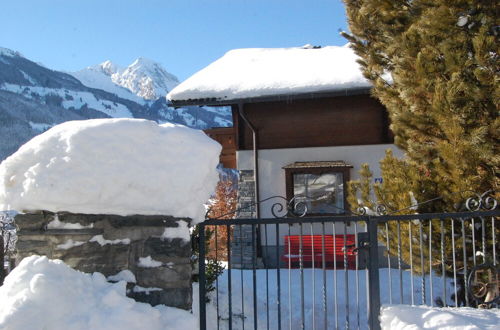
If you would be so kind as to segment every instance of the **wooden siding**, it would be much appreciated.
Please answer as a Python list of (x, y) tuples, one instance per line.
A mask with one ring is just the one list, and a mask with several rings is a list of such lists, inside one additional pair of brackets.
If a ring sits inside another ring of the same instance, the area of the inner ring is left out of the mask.
[[(335, 146), (364, 145), (392, 143), (393, 139), (389, 130), (387, 113), (384, 106), (368, 95), (357, 95), (304, 100), (296, 100), (289, 102), (265, 102), (244, 104), (244, 111), (245, 115), (258, 131), (258, 145), (259, 149)], [(233, 120), (236, 131), (237, 150), (247, 150), (252, 149), (252, 133), (243, 120), (238, 114), (237, 107), (233, 106)]]
[(220, 156), (220, 163), (222, 163), (225, 168), (236, 168), (236, 150), (235, 135), (235, 131), (233, 127), (225, 127), (221, 128), (215, 128), (203, 130), (207, 135), (218, 142), (222, 145), (222, 150)]

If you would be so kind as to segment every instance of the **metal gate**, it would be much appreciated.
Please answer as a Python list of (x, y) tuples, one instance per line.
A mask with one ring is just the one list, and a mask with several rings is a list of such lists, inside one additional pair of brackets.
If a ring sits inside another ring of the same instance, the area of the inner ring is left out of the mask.
[[(199, 225), (199, 303), (200, 329), (380, 329), (379, 317), (381, 304), (398, 304), (458, 307), (463, 306), (499, 306), (499, 275), (497, 236), (500, 229), (499, 212), (496, 201), (489, 199), (470, 204), (466, 212), (401, 215), (367, 215), (362, 213), (353, 216), (309, 217), (290, 208), (286, 217), (270, 219), (233, 219), (229, 220), (209, 219)], [(210, 252), (206, 249), (210, 241)]]

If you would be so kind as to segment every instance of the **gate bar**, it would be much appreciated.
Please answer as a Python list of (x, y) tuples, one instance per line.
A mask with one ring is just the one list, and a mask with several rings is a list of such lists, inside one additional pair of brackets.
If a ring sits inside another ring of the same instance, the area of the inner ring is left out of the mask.
[(377, 237), (378, 229), (378, 221), (369, 217), (368, 218), (369, 253), (369, 280), (368, 284), (369, 288), (369, 325), (371, 330), (380, 330), (380, 325), (379, 321), (380, 305), (379, 268), (378, 257), (378, 241)]
[(198, 259), (199, 273), (199, 310), (200, 326), (200, 330), (206, 330), (206, 307), (205, 303), (206, 289), (205, 284), (206, 286), (205, 271), (205, 225), (201, 222), (199, 229), (199, 255)]

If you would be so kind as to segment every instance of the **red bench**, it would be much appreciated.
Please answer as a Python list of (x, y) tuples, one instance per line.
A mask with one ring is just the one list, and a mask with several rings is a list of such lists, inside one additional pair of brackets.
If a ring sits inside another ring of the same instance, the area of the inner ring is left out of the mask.
[[(292, 235), (284, 237), (284, 254), (281, 258), (287, 267), (290, 263), (291, 268), (298, 268), (302, 258), (303, 267), (308, 268), (313, 266), (318, 268), (322, 267), (323, 259), (322, 251), (323, 247), (323, 235)], [(329, 268), (333, 268), (335, 263), (337, 268), (344, 269), (344, 246), (346, 246), (347, 263), (348, 269), (355, 269), (356, 258), (355, 239), (355, 235), (346, 235), (344, 244), (344, 235), (324, 235), (325, 266)], [(300, 252), (301, 236), (302, 238), (302, 255)]]

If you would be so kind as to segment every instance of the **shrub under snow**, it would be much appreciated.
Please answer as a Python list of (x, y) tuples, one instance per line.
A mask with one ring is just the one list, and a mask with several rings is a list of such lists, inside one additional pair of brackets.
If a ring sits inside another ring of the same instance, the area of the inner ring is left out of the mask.
[(169, 124), (159, 125), (152, 121), (136, 119), (96, 119), (92, 120), (65, 122), (30, 140), (15, 153), (0, 164), (0, 209), (27, 211), (47, 210), (53, 212), (66, 211), (75, 213), (131, 215), (135, 214), (152, 215), (168, 215), (192, 218), (196, 221), (203, 220), (205, 211), (203, 205), (214, 191), (218, 178), (216, 169), (221, 146), (202, 132), (179, 125)]

